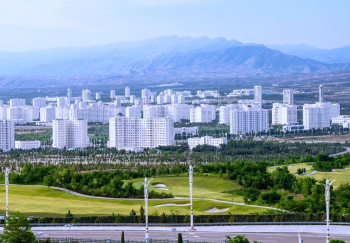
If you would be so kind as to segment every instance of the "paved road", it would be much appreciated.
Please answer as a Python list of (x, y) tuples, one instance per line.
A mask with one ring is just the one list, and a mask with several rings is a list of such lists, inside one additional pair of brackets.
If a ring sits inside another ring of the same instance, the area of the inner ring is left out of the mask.
[[(255, 239), (257, 241), (273, 243), (293, 243), (298, 242), (299, 232), (305, 243), (314, 243), (325, 242), (326, 233), (325, 226), (321, 225), (300, 225), (276, 226), (268, 225), (266, 226), (208, 226), (196, 227), (196, 231), (191, 231), (186, 227), (176, 227), (175, 237), (177, 237), (177, 233), (181, 232), (184, 239), (194, 240), (217, 241), (221, 241), (224, 237), (228, 235), (232, 237), (239, 234), (244, 234), (252, 243)], [(113, 239), (120, 239), (121, 231), (125, 231), (125, 238), (132, 240), (143, 240), (145, 236), (143, 227), (72, 227), (68, 229), (65, 227), (34, 227), (33, 232), (43, 232), (41, 238), (54, 237), (64, 238), (69, 236), (76, 238), (104, 239), (108, 238)], [(331, 239), (341, 239), (350, 243), (350, 226), (345, 226), (331, 225), (330, 232)], [(174, 232), (172, 232), (172, 227), (151, 227), (148, 234), (154, 239), (174, 239)]]

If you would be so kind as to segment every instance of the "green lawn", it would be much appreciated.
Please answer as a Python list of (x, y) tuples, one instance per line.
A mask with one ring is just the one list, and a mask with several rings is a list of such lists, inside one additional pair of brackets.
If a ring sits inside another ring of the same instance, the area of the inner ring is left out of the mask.
[[(10, 185), (9, 204), (10, 213), (18, 211), (33, 216), (64, 216), (70, 209), (72, 214), (79, 216), (88, 215), (107, 215), (120, 213), (127, 216), (133, 208), (138, 213), (141, 205), (145, 205), (143, 200), (116, 199), (109, 199), (91, 198), (73, 195), (62, 191), (42, 186), (26, 186)], [(243, 200), (241, 196), (231, 196), (223, 191), (241, 188), (234, 183), (219, 178), (203, 177), (194, 177), (194, 192), (193, 196), (197, 198), (210, 198), (221, 199), (229, 201), (242, 202)], [(228, 208), (230, 209), (222, 214), (230, 212), (234, 214), (247, 214), (267, 211), (266, 209), (246, 206), (240, 206), (224, 203), (205, 200), (196, 200), (194, 202), (194, 214), (211, 214), (204, 211), (215, 207), (219, 209)], [(189, 203), (189, 199), (156, 199), (149, 201), (149, 210), (150, 214), (161, 213), (171, 214), (171, 212), (176, 212), (180, 214), (188, 214), (191, 206), (169, 206), (156, 207), (154, 206), (168, 203), (185, 204)], [(151, 183), (165, 184), (169, 190), (168, 192), (172, 192), (174, 196), (185, 197), (189, 197), (188, 177), (165, 177), (163, 178), (155, 178)], [(5, 209), (5, 185), (0, 185), (0, 214), (4, 215)], [(138, 184), (142, 180), (137, 180)], [(154, 190), (161, 191), (159, 189)]]
[(336, 172), (318, 172), (312, 175), (309, 176), (316, 179), (316, 180), (320, 180), (328, 178), (330, 181), (335, 180), (335, 181), (332, 185), (335, 187), (337, 187), (341, 185), (341, 184), (350, 183), (350, 169), (336, 169), (335, 168)]
[[(218, 177), (204, 176), (195, 176), (193, 180), (193, 198), (206, 198), (226, 200), (230, 201), (239, 202), (243, 202), (243, 196), (229, 194), (228, 191), (233, 190), (238, 190), (242, 188), (241, 186), (236, 183), (222, 179)], [(155, 178), (151, 181), (151, 185), (160, 184), (164, 184), (168, 190), (164, 190), (156, 189), (152, 186), (149, 188), (160, 192), (162, 191), (166, 192), (170, 192), (176, 197), (189, 197), (189, 180), (187, 176), (183, 176), (179, 177), (161, 177)], [(141, 185), (142, 179), (136, 179), (132, 180), (135, 186)], [(127, 183), (129, 181), (123, 181)]]
[[(290, 173), (295, 174), (297, 173), (298, 168), (305, 168), (306, 170), (306, 174), (310, 172), (312, 172), (313, 168), (312, 170), (312, 163), (308, 162), (309, 163), (301, 163), (291, 164), (287, 165), (288, 169), (289, 169)], [(268, 168), (268, 172), (273, 172), (277, 167), (281, 167), (282, 166), (278, 166), (276, 167), (272, 167)]]
[[(319, 181), (323, 179), (336, 180), (333, 184), (334, 187), (337, 187), (342, 184), (349, 183), (350, 183), (350, 169), (336, 169), (335, 168), (336, 172), (317, 172), (314, 174), (308, 176), (314, 178)], [(292, 174), (296, 174), (298, 168), (305, 168), (306, 170), (306, 174), (307, 174), (313, 171), (312, 167), (312, 163), (295, 163), (297, 164), (292, 164), (288, 165), (288, 169)], [(272, 173), (277, 167), (271, 167), (267, 170)], [(304, 177), (304, 175), (300, 175), (300, 177)]]

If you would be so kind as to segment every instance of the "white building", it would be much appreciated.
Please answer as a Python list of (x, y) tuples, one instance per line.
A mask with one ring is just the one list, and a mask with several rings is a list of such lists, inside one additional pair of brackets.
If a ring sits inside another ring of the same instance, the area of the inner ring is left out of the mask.
[(306, 130), (304, 129), (304, 125), (284, 125), (283, 127), (283, 131), (286, 132), (286, 131), (291, 132), (297, 133), (301, 131), (302, 131)]
[(236, 109), (240, 107), (240, 105), (238, 104), (232, 104), (228, 105), (219, 107), (219, 123), (222, 124), (230, 124), (230, 111)]
[(40, 141), (15, 141), (15, 149), (29, 150), (34, 149), (40, 148)]
[(117, 116), (110, 119), (109, 124), (109, 147), (116, 147), (117, 149), (121, 149), (129, 147), (144, 148), (154, 148), (160, 146), (165, 146), (174, 145), (174, 123), (171, 119), (167, 118), (154, 118), (147, 119), (133, 118), (129, 118), (122, 116)]
[(69, 87), (67, 91), (67, 98), (71, 99), (72, 97), (72, 91)]
[(5, 120), (1, 120), (0, 123), (0, 149), (3, 151), (8, 151), (15, 148), (14, 130), (14, 123), (13, 121)]
[(179, 128), (174, 128), (174, 136), (183, 137), (193, 137), (198, 135), (198, 127), (181, 127)]
[(101, 92), (96, 92), (95, 96), (96, 100), (100, 100), (101, 98)]
[(287, 89), (283, 90), (283, 104), (289, 105), (293, 105), (294, 103), (294, 94), (292, 89)]
[(215, 106), (211, 105), (203, 104), (201, 105), (196, 107), (192, 107), (190, 110), (190, 122), (193, 123), (208, 123), (213, 121), (216, 119), (216, 115)]
[(46, 105), (46, 98), (42, 98), (38, 97), (39, 98), (33, 98), (33, 106), (37, 108), (45, 107)]
[(126, 107), (126, 117), (129, 118), (141, 118), (143, 109), (143, 106), (135, 105), (133, 106)]
[(56, 107), (52, 106), (47, 106), (49, 107), (44, 107), (40, 108), (40, 121), (43, 122), (50, 122), (55, 119), (56, 119), (56, 115), (55, 117), (56, 111)]
[(125, 98), (130, 98), (130, 87), (125, 87)]
[(303, 107), (303, 124), (305, 128), (305, 130), (314, 129), (321, 129), (330, 126), (330, 122), (332, 117), (336, 117), (340, 115), (340, 108), (339, 104), (335, 103), (335, 104), (328, 102), (318, 102), (314, 104), (305, 104)]
[(53, 126), (53, 143), (52, 147), (57, 149), (70, 148), (84, 148), (89, 145), (89, 141), (87, 131), (87, 120), (61, 120), (53, 120), (52, 124)]
[(289, 104), (273, 103), (272, 112), (272, 125), (277, 125), (296, 124), (297, 122), (297, 106), (295, 105)]
[(190, 110), (192, 106), (185, 104), (170, 104), (166, 105), (153, 105), (155, 106), (147, 105), (143, 106), (143, 117), (146, 118), (154, 118), (167, 117), (171, 118), (174, 122), (179, 122), (182, 120), (189, 120), (190, 118)]
[(10, 99), (10, 107), (19, 106), (25, 106), (25, 99), (21, 99), (15, 98), (17, 99)]
[(113, 99), (115, 98), (115, 90), (111, 90), (110, 93), (110, 98)]
[(193, 150), (192, 149), (195, 147), (199, 145), (208, 145), (218, 147), (223, 144), (227, 144), (227, 137), (215, 138), (211, 136), (205, 136), (203, 137), (188, 138), (188, 141), (189, 149)]
[(333, 117), (331, 119), (331, 123), (333, 124), (337, 124), (343, 126), (343, 128), (350, 128), (350, 116), (348, 115), (339, 115), (341, 116)]
[(262, 87), (260, 86), (254, 86), (254, 103), (261, 105), (262, 105)]
[(19, 123), (26, 122), (31, 122), (34, 120), (39, 119), (39, 108), (31, 106), (12, 106), (7, 109), (7, 120), (12, 120), (16, 121), (16, 124), (18, 121), (22, 121)]
[(252, 132), (264, 132), (268, 131), (269, 125), (269, 121), (268, 110), (260, 108), (255, 108), (249, 105), (247, 106), (242, 106), (239, 108), (230, 111), (230, 133), (237, 135), (243, 135), (248, 134)]
[(89, 102), (91, 99), (91, 91), (87, 89), (83, 90), (82, 91), (82, 101), (85, 102)]

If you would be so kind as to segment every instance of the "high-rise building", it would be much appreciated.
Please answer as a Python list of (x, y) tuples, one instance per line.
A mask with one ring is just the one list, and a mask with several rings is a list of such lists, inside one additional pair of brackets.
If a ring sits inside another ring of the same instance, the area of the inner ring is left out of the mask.
[(70, 100), (72, 97), (72, 90), (69, 88), (68, 87), (67, 96)]
[(15, 98), (17, 99), (10, 99), (10, 107), (19, 106), (25, 106), (25, 99), (19, 99)]
[(267, 132), (269, 127), (269, 121), (268, 110), (260, 108), (256, 108), (249, 105), (247, 106), (242, 106), (239, 108), (230, 111), (230, 133), (237, 135), (243, 135), (248, 134), (252, 132), (256, 133), (257, 132)]
[(101, 98), (101, 92), (96, 92), (96, 95), (95, 96), (96, 100), (100, 100)]
[(154, 148), (160, 146), (165, 146), (174, 145), (174, 122), (169, 118), (152, 118), (148, 119), (140, 118), (129, 118), (119, 115), (110, 119), (109, 124), (109, 147), (116, 147), (117, 149), (134, 148), (132, 147), (141, 148)]
[(193, 123), (208, 123), (213, 121), (216, 119), (216, 115), (215, 106), (211, 105), (203, 104), (197, 107), (192, 107), (190, 110), (190, 122)]
[(115, 98), (115, 90), (111, 90), (110, 93), (110, 98), (113, 99)]
[(272, 125), (282, 125), (293, 124), (297, 124), (297, 105), (287, 104), (273, 103), (272, 112)]
[(91, 99), (91, 91), (87, 89), (83, 90), (82, 91), (82, 101), (85, 102), (89, 102)]
[(320, 85), (319, 88), (319, 102), (322, 103), (324, 102), (324, 89), (323, 85)]
[(38, 97), (39, 98), (33, 98), (33, 106), (37, 108), (45, 107), (46, 105), (46, 98), (42, 98)]
[(87, 121), (78, 119), (76, 120), (71, 120), (64, 119), (60, 120), (53, 120), (53, 125), (52, 129), (53, 133), (53, 143), (52, 147), (57, 149), (70, 148), (84, 148), (89, 145), (87, 131)]
[(130, 98), (130, 87), (125, 87), (125, 98)]
[(50, 122), (56, 118), (55, 116), (56, 110), (57, 109), (53, 106), (47, 106), (49, 107), (44, 107), (40, 108), (40, 121), (43, 122)]
[(294, 97), (293, 90), (291, 89), (287, 89), (283, 90), (283, 104), (292, 105), (294, 104)]
[(14, 129), (14, 122), (9, 120), (1, 120), (0, 123), (0, 149), (3, 151), (8, 151), (15, 148)]
[(260, 86), (254, 86), (254, 103), (262, 105), (262, 87)]
[(305, 130), (314, 129), (321, 129), (330, 126), (330, 122), (333, 117), (336, 117), (340, 115), (340, 108), (339, 104), (335, 103), (334, 104), (329, 102), (318, 102), (314, 104), (305, 104), (303, 107), (303, 123)]

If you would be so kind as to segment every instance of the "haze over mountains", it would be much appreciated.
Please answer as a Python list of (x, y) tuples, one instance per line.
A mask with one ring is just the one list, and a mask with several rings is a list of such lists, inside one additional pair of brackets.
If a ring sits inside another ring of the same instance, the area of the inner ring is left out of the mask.
[[(167, 36), (141, 41), (119, 43), (111, 45), (78, 48), (72, 47), (18, 53), (0, 52), (0, 76), (5, 77), (19, 76), (40, 77), (84, 76), (105, 75), (150, 77), (155, 76), (171, 76), (180, 78), (189, 78), (200, 77), (209, 78), (232, 77), (270, 77), (274, 76), (342, 72), (348, 72), (350, 68), (350, 46), (331, 50), (324, 50), (302, 45), (282, 45), (268, 46), (253, 44), (244, 44), (238, 41), (221, 38), (210, 39), (206, 37), (198, 38)], [(54, 85), (53, 81), (47, 85)]]

